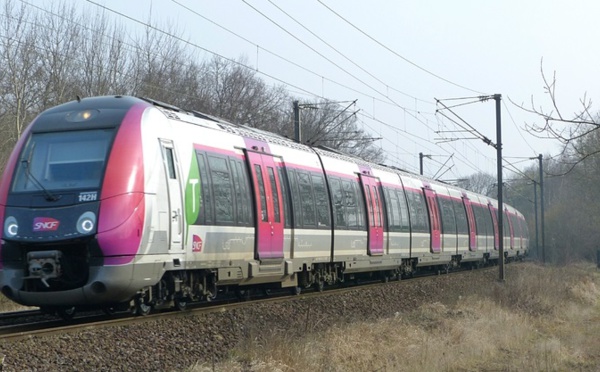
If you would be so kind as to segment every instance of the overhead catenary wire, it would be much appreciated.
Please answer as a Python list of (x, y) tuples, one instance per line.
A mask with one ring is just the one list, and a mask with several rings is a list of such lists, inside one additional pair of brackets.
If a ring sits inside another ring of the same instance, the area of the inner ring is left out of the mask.
[[(410, 114), (411, 110), (401, 106), (394, 102), (388, 97), (392, 103), (394, 105), (404, 110), (404, 112), (408, 112)], [(412, 116), (420, 122), (423, 124), (425, 123), (422, 120), (418, 120), (418, 119), (415, 115), (411, 115)], [(383, 93), (379, 92), (377, 92), (383, 96), (385, 96)], [(246, 4), (250, 6), (247, 2), (244, 1)], [(424, 140), (427, 141), (432, 142), (426, 139)], [(363, 94), (365, 93), (361, 92), (359, 93)], [(474, 168), (474, 166), (472, 163), (471, 164)], [(475, 167), (474, 169), (476, 170), (477, 168)], [(278, 27), (282, 27), (280, 26), (278, 25)], [(317, 95), (315, 94), (315, 96), (319, 96)], [(395, 128), (391, 127), (395, 130)], [(269, 75), (268, 75), (266, 76), (271, 76)], [(376, 88), (375, 91), (377, 91)], [(321, 97), (319, 98), (324, 98), (322, 97)], [(431, 128), (428, 129), (431, 130)], [(270, 20), (268, 17), (267, 18)], [(91, 0), (87, 0), (89, 1)]]
[(245, 0), (242, 0), (242, 2), (273, 24), (284, 32), (303, 45), (334, 66), (365, 86), (377, 93), (386, 98), (400, 108), (405, 108), (397, 103), (390, 97), (362, 79), (358, 77), (334, 61), (323, 54), (294, 34), (278, 23), (254, 6), (249, 3)]
[[(158, 27), (149, 25), (148, 23), (139, 21), (132, 17), (127, 16), (119, 12), (114, 11), (106, 7), (100, 5), (92, 1), (87, 1), (92, 4), (98, 6), (144, 26), (149, 27), (168, 36), (173, 38), (178, 41), (212, 54), (241, 66), (254, 70), (254, 68), (241, 63), (214, 52), (209, 49), (183, 39), (163, 30)], [(265, 71), (260, 71), (259, 73), (273, 80), (284, 84), (289, 87), (294, 88), (312, 97), (316, 97), (320, 99), (327, 100), (322, 95), (316, 94), (308, 89), (290, 83), (269, 74)], [(435, 130), (427, 125), (424, 115), (433, 115), (433, 113), (426, 112), (422, 110), (414, 110), (400, 106), (399, 107), (406, 115), (409, 115), (422, 124), (430, 131)], [(423, 147), (425, 143), (433, 144), (431, 139), (420, 136), (419, 141), (412, 141), (416, 147)], [(388, 125), (390, 129), (397, 133), (400, 128), (396, 125)], [(373, 97), (376, 101), (398, 107), (397, 105), (391, 104), (387, 101), (383, 101), (377, 98)], [(400, 130), (400, 133), (404, 133), (403, 137), (412, 132)], [(397, 148), (398, 144), (391, 141), (389, 143)], [(377, 118), (379, 122), (386, 122), (386, 120), (381, 118)], [(471, 163), (471, 168), (478, 169)], [(163, 89), (166, 87), (157, 87), (157, 89)], [(365, 94), (363, 91), (359, 93)], [(387, 152), (388, 156), (391, 153)], [(416, 154), (411, 157), (416, 157)]]
[[(255, 70), (250, 67), (234, 59), (222, 55), (207, 48), (206, 48), (165, 31), (157, 27), (139, 20), (91, 0), (85, 0), (88, 2), (96, 6), (130, 20), (143, 26), (149, 28), (166, 35), (178, 41), (214, 55), (246, 69)], [(294, 84), (285, 81), (270, 74), (269, 74), (262, 71), (257, 73), (259, 73), (277, 82), (294, 87), (294, 88), (324, 99), (324, 98)]]
[[(389, 84), (383, 81), (351, 59), (347, 56), (307, 27), (301, 22), (297, 20), (287, 12), (280, 7), (271, 0), (268, 0), (271, 4), (284, 14), (301, 27), (334, 51), (339, 55), (365, 73), (374, 79), (378, 82), (389, 88)], [(396, 89), (393, 89), (401, 94), (419, 101), (427, 103), (433, 103), (430, 101), (426, 101), (409, 94)]]
[(434, 73), (412, 61), (401, 55), (376, 39), (358, 27), (327, 5), (321, 0), (317, 0), (319, 3), (345, 22), (365, 36), (383, 48), (404, 61), (422, 71), (440, 80), (452, 85), (466, 90), (475, 93), (484, 94), (484, 93), (467, 87), (449, 80), (441, 76)]
[[(170, 0), (185, 9), (191, 13), (201, 18), (227, 32), (252, 45), (255, 45), (258, 49), (270, 54), (271, 55), (302, 70), (310, 74), (323, 79), (342, 88), (349, 90), (379, 101), (383, 103), (394, 105), (394, 104), (376, 97), (371, 96), (340, 82), (328, 78), (295, 62), (259, 45), (243, 36), (216, 22), (185, 5), (176, 0)], [(433, 105), (434, 103), (430, 101), (425, 101), (409, 95), (411, 97), (423, 102), (428, 103)], [(321, 95), (316, 95), (320, 98), (324, 98)], [(256, 71), (260, 72), (260, 69), (256, 68)], [(315, 96), (314, 94), (310, 94), (310, 96)]]
[[(379, 99), (371, 96), (372, 99), (383, 103), (393, 105), (391, 106), (396, 106), (406, 111), (414, 112), (422, 115), (423, 113), (422, 111), (412, 110), (405, 107), (401, 106), (394, 102), (390, 102)], [(316, 37), (338, 53), (338, 54), (342, 54), (336, 48), (327, 43), (321, 38), (313, 32), (308, 29), (302, 25), (302, 27), (308, 31), (314, 36)], [(271, 2), (275, 6), (282, 12), (292, 19), (297, 23), (300, 23), (296, 19), (292, 17), (286, 12), (282, 9)], [(194, 11), (187, 7), (184, 7), (187, 9), (198, 15), (204, 19), (208, 19), (207, 18)], [(429, 101), (425, 101), (410, 95), (410, 97), (423, 102), (430, 103), (434, 104)], [(269, 19), (271, 22), (275, 23), (274, 21), (265, 15), (261, 12), (258, 13)], [(286, 30), (278, 24), (276, 25), (291, 35), (288, 30)], [(406, 95), (407, 94), (396, 89), (392, 89)], [(233, 31), (226, 29), (227, 31), (236, 35)], [(251, 7), (256, 11), (258, 12), (257, 8)], [(171, 0), (178, 4), (180, 4), (175, 0)], [(251, 42), (244, 38), (242, 38), (248, 42)], [(383, 83), (381, 80), (377, 79), (379, 82)], [(369, 73), (370, 76), (374, 77), (373, 75)], [(364, 94), (364, 91), (359, 93)], [(213, 20), (209, 22), (214, 23)], [(380, 94), (384, 95), (383, 93), (379, 92)], [(427, 129), (432, 130), (431, 127)], [(245, 3), (250, 6), (246, 1)], [(220, 24), (219, 27), (223, 28)], [(366, 70), (360, 68), (364, 71)], [(421, 123), (425, 123), (421, 121)], [(312, 71), (309, 72), (313, 73)], [(272, 53), (274, 52), (269, 52)], [(361, 66), (356, 66), (359, 67)]]
[[(245, 0), (242, 0), (245, 4), (265, 18), (292, 37), (329, 62), (333, 64), (340, 69), (367, 86), (377, 92), (383, 96), (388, 98), (391, 102), (398, 106), (399, 108), (404, 109), (404, 108), (396, 103), (390, 98), (386, 96), (386, 95), (370, 85), (366, 83), (338, 65), (309, 45), (286, 29), (269, 17), (255, 7), (250, 4)], [(421, 120), (417, 120), (420, 122), (424, 124)]]
[[(467, 129), (461, 124), (455, 121), (454, 122), (462, 128), (468, 131), (473, 134), (480, 139), (485, 143), (494, 147), (496, 147), (496, 144), (493, 144), (491, 140), (486, 136), (481, 133), (475, 128), (451, 109), (451, 108), (446, 105), (439, 100), (435, 100), (444, 107), (443, 109), (447, 110), (453, 114), (457, 118), (465, 125), (469, 128)], [(437, 111), (439, 113), (447, 118), (447, 119), (452, 120), (452, 119), (439, 110)], [(470, 104), (476, 103), (478, 102), (470, 102)]]
[(525, 143), (532, 151), (535, 155), (536, 152), (530, 144), (525, 138), (522, 133), (522, 132), (521, 128), (519, 128), (514, 119), (505, 101), (502, 101), (503, 105), (504, 105), (505, 109), (509, 116), (514, 126), (517, 130), (517, 132), (521, 137)]

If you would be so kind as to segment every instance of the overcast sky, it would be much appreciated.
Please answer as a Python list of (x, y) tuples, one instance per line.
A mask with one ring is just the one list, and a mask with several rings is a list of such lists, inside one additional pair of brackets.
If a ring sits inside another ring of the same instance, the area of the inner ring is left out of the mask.
[[(586, 93), (592, 100), (599, 95), (600, 67), (598, 53), (600, 1), (513, 0), (507, 1), (426, 1), (306, 0), (301, 1), (251, 0), (130, 0), (126, 1), (95, 0), (87, 2), (77, 1), (84, 9), (101, 10), (100, 5), (122, 14), (106, 12), (131, 30), (142, 27), (127, 17), (154, 24), (164, 30), (177, 30), (192, 46), (199, 58), (212, 58), (214, 54), (233, 59), (246, 58), (246, 64), (258, 71), (260, 77), (271, 85), (286, 84), (288, 90), (302, 101), (324, 98), (335, 101), (359, 101), (351, 110), (358, 111), (359, 125), (376, 137), (384, 138), (375, 142), (386, 151), (388, 164), (419, 172), (419, 151), (433, 157), (424, 161), (425, 175), (451, 179), (461, 178), (480, 171), (496, 174), (496, 151), (479, 140), (458, 138), (474, 137), (470, 133), (448, 132), (457, 130), (456, 125), (436, 112), (435, 99), (470, 97), (493, 94), (502, 94), (502, 139), (505, 160), (521, 169), (536, 163), (524, 158), (557, 154), (560, 148), (555, 142), (537, 139), (524, 130), (525, 124), (540, 120), (515, 106), (510, 100), (531, 107), (532, 96), (538, 106), (550, 109), (550, 102), (544, 93), (540, 67), (551, 77), (556, 72), (559, 103), (568, 116), (580, 108), (579, 100)], [(496, 143), (496, 121), (494, 100), (455, 108), (455, 112), (481, 133)], [(515, 175), (510, 167), (503, 172), (505, 178)], [(449, 105), (468, 101), (443, 101)]]

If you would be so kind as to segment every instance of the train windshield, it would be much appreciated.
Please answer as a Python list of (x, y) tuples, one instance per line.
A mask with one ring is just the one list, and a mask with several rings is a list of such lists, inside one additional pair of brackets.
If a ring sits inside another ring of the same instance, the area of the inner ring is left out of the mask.
[(114, 130), (96, 130), (42, 133), (33, 133), (20, 157), (12, 189), (13, 192), (23, 192), (53, 190), (63, 190), (99, 187), (104, 171), (107, 154)]

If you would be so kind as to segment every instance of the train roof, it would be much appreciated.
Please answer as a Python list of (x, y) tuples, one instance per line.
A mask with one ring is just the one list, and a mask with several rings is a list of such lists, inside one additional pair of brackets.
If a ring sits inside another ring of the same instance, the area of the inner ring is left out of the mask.
[[(80, 110), (82, 104), (88, 107), (102, 107), (103, 109), (126, 110), (137, 103), (145, 102), (157, 108), (170, 119), (223, 131), (241, 136), (275, 144), (285, 147), (308, 152), (315, 152), (321, 156), (325, 156), (349, 162), (374, 169), (416, 179), (460, 191), (468, 191), (458, 187), (439, 180), (435, 180), (403, 169), (388, 165), (374, 163), (353, 155), (323, 146), (311, 146), (299, 143), (291, 139), (275, 133), (244, 125), (232, 123), (221, 118), (194, 110), (183, 109), (173, 105), (146, 97), (118, 96), (100, 96), (74, 100), (44, 111), (44, 115), (60, 113), (75, 110)], [(469, 191), (468, 192), (485, 198), (489, 197)]]
[[(349, 154), (324, 146), (311, 146), (299, 143), (293, 140), (278, 134), (245, 125), (236, 124), (220, 118), (194, 110), (184, 110), (168, 104), (146, 98), (141, 98), (157, 107), (166, 115), (172, 119), (183, 121), (198, 125), (209, 126), (215, 129), (222, 130), (230, 133), (263, 141), (294, 149), (310, 152), (315, 152), (321, 156), (325, 156), (376, 169), (381, 171), (394, 173), (404, 177), (408, 177), (432, 184), (436, 184), (445, 187), (461, 192), (465, 192), (485, 198), (490, 200), (490, 197), (460, 188), (456, 186), (442, 181), (429, 178), (398, 167), (370, 162), (354, 155)], [(191, 119), (193, 116), (196, 120)]]

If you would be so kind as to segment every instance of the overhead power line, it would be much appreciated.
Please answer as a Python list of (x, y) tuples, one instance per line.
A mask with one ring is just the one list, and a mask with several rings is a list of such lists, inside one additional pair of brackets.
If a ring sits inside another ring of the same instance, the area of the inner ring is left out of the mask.
[[(297, 20), (275, 3), (271, 0), (268, 0), (271, 4), (293, 21), (327, 46), (341, 56), (346, 60), (374, 79), (388, 88), (391, 88), (388, 84), (377, 77), (358, 64), (341, 52), (335, 47), (329, 43), (312, 31), (301, 22)], [(430, 101), (426, 101), (418, 98), (409, 94), (396, 89), (392, 88), (394, 90), (401, 94), (414, 99), (420, 101), (427, 103), (433, 103)]]
[[(221, 58), (241, 67), (248, 69), (273, 80), (284, 84), (308, 95), (322, 99), (327, 100), (325, 97), (298, 86), (285, 81), (264, 71), (259, 71), (239, 61), (224, 56), (211, 50), (172, 34), (157, 27), (144, 22), (100, 4), (92, 0), (86, 0), (90, 3), (98, 7), (115, 14), (170, 37), (173, 39)], [(405, 108), (395, 103), (388, 97), (387, 97), (392, 103), (392, 105), (402, 109), (404, 113), (409, 115), (430, 130), (434, 130), (418, 117), (422, 112)], [(468, 158), (464, 157), (466, 164), (477, 172), (477, 167)], [(398, 133), (413, 134), (386, 123), (393, 130)], [(363, 93), (364, 92), (356, 91), (359, 93), (372, 98), (375, 100), (383, 102), (387, 104), (388, 102), (380, 100), (376, 98)], [(431, 140), (417, 136), (416, 137), (427, 143), (433, 143)], [(369, 119), (385, 124), (385, 120), (373, 118)], [(399, 145), (391, 141), (388, 141), (397, 147)], [(423, 145), (414, 143), (420, 147)], [(381, 92), (378, 93), (385, 97)]]
[[(322, 78), (344, 88), (366, 96), (375, 101), (403, 109), (404, 113), (409, 115), (422, 124), (430, 131), (436, 131), (417, 116), (423, 114), (423, 111), (409, 109), (401, 106), (392, 100), (386, 95), (380, 92), (377, 92), (391, 101), (382, 100), (360, 91), (356, 90), (338, 82), (329, 79), (318, 74), (311, 70), (305, 68), (294, 62), (288, 60), (273, 52), (259, 46), (255, 43), (229, 29), (228, 29), (214, 21), (209, 19), (205, 16), (200, 14), (192, 9), (181, 4), (176, 0), (172, 0), (175, 4), (179, 5), (194, 14), (204, 19), (220, 28), (252, 45), (257, 45), (257, 47), (287, 62), (299, 67), (305, 71)], [(305, 27), (297, 20), (282, 9), (270, 1), (275, 6), (283, 13), (297, 23), (300, 23), (302, 27), (339, 54), (342, 54), (337, 49), (326, 42), (315, 33)], [(388, 125), (391, 129), (397, 133), (402, 133), (412, 135), (411, 133), (400, 130), (394, 126)], [(473, 170), (477, 171), (477, 167), (471, 163), (469, 159), (465, 156), (464, 160)], [(432, 102), (423, 100), (409, 95), (417, 101), (434, 104)], [(275, 22), (260, 12), (253, 8), (253, 9), (274, 24)], [(405, 93), (386, 85), (387, 88), (406, 95)], [(467, 144), (473, 151), (478, 152), (472, 145)], [(290, 32), (286, 30), (280, 25), (275, 24), (280, 28), (290, 34)], [(422, 140), (427, 142), (432, 143), (430, 140), (422, 138)], [(389, 143), (397, 147), (396, 143), (389, 141)], [(479, 157), (487, 158), (484, 154)], [(413, 141), (416, 146), (421, 146)], [(372, 118), (376, 117), (373, 113)], [(382, 119), (380, 122), (384, 122)], [(376, 80), (380, 81), (374, 77)]]
[(401, 55), (371, 36), (348, 20), (335, 11), (320, 0), (316, 0), (331, 12), (355, 29), (374, 42), (393, 54), (411, 65), (428, 74), (438, 79), (455, 86), (466, 90), (474, 93), (485, 94), (476, 90), (467, 87), (456, 83), (434, 73)]
[(272, 23), (283, 31), (290, 36), (328, 62), (354, 79), (375, 92), (386, 98), (400, 108), (405, 108), (397, 103), (386, 94), (380, 91), (365, 81), (353, 74), (349, 71), (311, 46), (300, 38), (292, 33), (275, 21), (255, 7), (247, 2), (246, 0), (242, 0), (242, 2)]
[[(203, 19), (217, 27), (233, 35), (251, 45), (255, 46), (259, 49), (279, 59), (304, 71), (310, 74), (343, 88), (365, 96), (376, 101), (394, 106), (398, 106), (397, 104), (375, 97), (339, 82), (326, 77), (295, 62), (282, 56), (281, 55), (263, 47), (241, 35), (201, 14), (176, 0), (171, 0), (171, 1), (193, 14)], [(427, 103), (433, 105), (434, 102), (421, 99), (386, 85), (390, 89), (414, 99), (420, 102)], [(403, 107), (401, 108), (412, 111), (414, 110)], [(258, 65), (256, 70), (259, 71)], [(323, 97), (317, 96), (319, 98)]]

